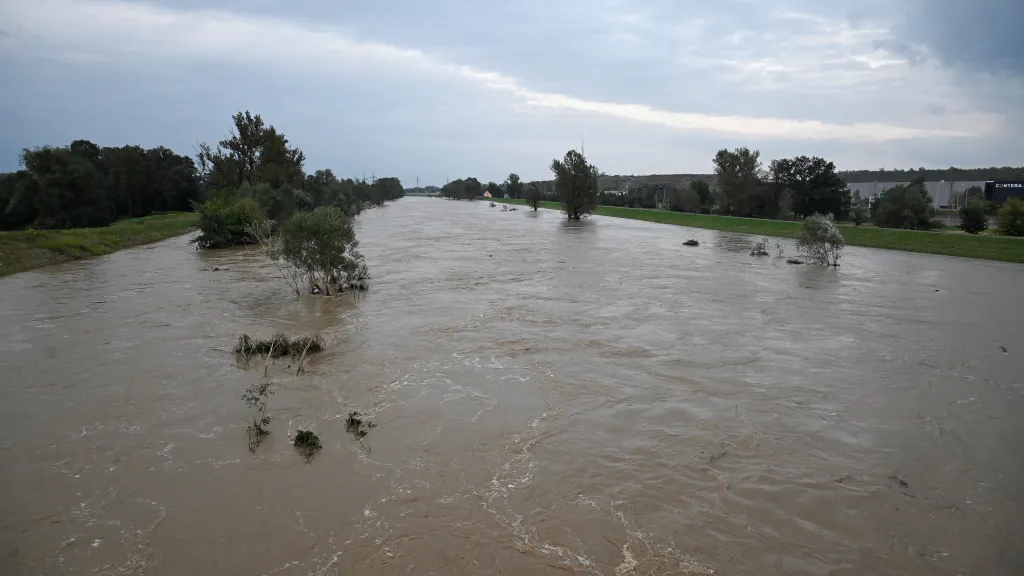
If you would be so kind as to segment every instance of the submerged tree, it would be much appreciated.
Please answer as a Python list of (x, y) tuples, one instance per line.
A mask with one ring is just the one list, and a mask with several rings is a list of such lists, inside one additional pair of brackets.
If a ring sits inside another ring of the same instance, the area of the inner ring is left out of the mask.
[(536, 184), (530, 184), (525, 193), (525, 198), (528, 205), (532, 207), (535, 212), (537, 210), (541, 197), (541, 192)]
[(348, 286), (365, 290), (368, 272), (362, 256), (356, 249), (358, 245), (351, 221), (339, 207), (321, 207), (309, 212), (299, 212), (284, 224), (281, 236), (280, 257), (292, 267), (308, 279), (312, 288), (327, 295), (342, 291)]
[(800, 235), (797, 241), (797, 247), (806, 257), (824, 266), (837, 266), (844, 244), (844, 240), (831, 215), (823, 215), (815, 213), (804, 219)]
[(561, 161), (555, 158), (551, 165), (551, 169), (555, 176), (555, 191), (569, 220), (578, 220), (591, 214), (597, 202), (599, 172), (594, 165), (588, 164), (584, 156), (575, 150), (570, 150)]

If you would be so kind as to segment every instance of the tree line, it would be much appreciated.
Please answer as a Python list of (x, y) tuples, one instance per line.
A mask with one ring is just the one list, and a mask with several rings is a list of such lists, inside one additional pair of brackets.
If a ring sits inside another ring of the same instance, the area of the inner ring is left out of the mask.
[[(189, 211), (202, 206), (223, 214), (241, 200), (249, 200), (267, 219), (284, 220), (294, 213), (322, 206), (336, 206), (351, 218), (365, 207), (378, 205), (405, 195), (399, 178), (340, 179), (330, 170), (318, 170), (310, 174), (304, 170), (305, 152), (291, 144), (284, 133), (265, 122), (261, 116), (247, 111), (232, 115), (232, 132), (215, 145), (199, 144), (195, 159), (163, 147), (148, 149), (135, 145), (103, 148), (87, 140), (77, 140), (64, 147), (46, 146), (23, 150), (19, 158), (21, 170), (0, 175), (0, 230), (32, 228), (51, 229), (106, 226), (118, 219), (146, 216), (160, 211)], [(235, 216), (248, 212), (252, 206), (234, 207)]]
[(177, 154), (165, 147), (146, 149), (139, 146), (101, 147), (87, 140), (76, 140), (67, 146), (59, 147), (46, 146), (23, 150), (19, 158), (22, 169), (12, 173), (0, 174), (0, 229), (8, 230), (29, 228), (50, 229), (105, 226), (121, 218), (146, 216), (158, 211), (185, 211), (201, 196), (200, 185), (195, 163), (191, 158)]

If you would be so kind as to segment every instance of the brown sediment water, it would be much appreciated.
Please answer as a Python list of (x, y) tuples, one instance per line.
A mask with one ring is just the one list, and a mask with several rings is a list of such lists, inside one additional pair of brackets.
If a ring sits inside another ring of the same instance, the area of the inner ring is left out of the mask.
[[(749, 257), (755, 237), (601, 217), (569, 224), (556, 212), (503, 212), (486, 204), (410, 198), (361, 214), (356, 228), (374, 279), (365, 297), (295, 297), (255, 250), (195, 252), (184, 238), (0, 279), (0, 574), (318, 574), (422, 574), (1021, 575), (1024, 567), (1024, 266), (857, 248), (847, 248), (839, 270), (785, 264), (794, 247), (784, 242), (785, 256)], [(268, 336), (274, 331), (323, 334), (328, 349), (307, 359), (303, 374), (286, 358), (271, 365), (270, 434), (253, 454), (247, 450), (245, 387), (259, 380), (263, 367), (240, 365), (230, 351), (240, 332)], [(289, 442), (297, 429), (315, 430), (324, 446), (308, 464)], [(351, 410), (377, 424), (361, 441), (344, 429)]]

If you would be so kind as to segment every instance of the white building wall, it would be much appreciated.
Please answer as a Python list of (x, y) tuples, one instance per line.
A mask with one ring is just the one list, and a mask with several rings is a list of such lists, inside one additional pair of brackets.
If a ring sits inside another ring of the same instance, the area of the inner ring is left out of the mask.
[[(973, 186), (977, 186), (984, 189), (985, 181), (969, 181), (959, 182), (944, 181), (940, 182), (925, 182), (926, 189), (931, 197), (936, 207), (948, 207), (953, 192), (961, 192)], [(859, 192), (862, 198), (876, 197), (883, 191), (909, 182), (870, 182), (868, 183), (852, 183), (848, 184), (851, 194), (855, 191)]]

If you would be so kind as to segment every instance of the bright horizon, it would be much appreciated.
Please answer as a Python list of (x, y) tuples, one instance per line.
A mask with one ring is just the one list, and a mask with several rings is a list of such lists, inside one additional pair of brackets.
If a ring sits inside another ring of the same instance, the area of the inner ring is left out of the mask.
[(512, 171), (527, 181), (549, 179), (549, 162), (585, 141), (588, 158), (607, 174), (708, 174), (716, 150), (744, 146), (759, 149), (764, 160), (801, 155), (823, 156), (841, 169), (984, 167), (1020, 164), (1024, 143), (1016, 134), (1024, 122), (1024, 42), (1011, 23), (1024, 20), (1024, 7), (1009, 1), (909, 0), (896, 6), (876, 0), (845, 0), (824, 6), (801, 0), (787, 0), (768, 7), (743, 0), (701, 6), (654, 0), (546, 3), (535, 0), (491, 6), (448, 0), (428, 6), (402, 1), (400, 7), (344, 6), (317, 0), (297, 7), (278, 0), (152, 3), (103, 0), (8, 0), (0, 8), (0, 59), (13, 89), (0, 96), (0, 170), (15, 170), (20, 149), (87, 139), (102, 145), (166, 146), (190, 156), (199, 141), (214, 143), (229, 133), (231, 113), (249, 109), (280, 129), (307, 154), (306, 170), (329, 168), (341, 177), (394, 175), (407, 187), (433, 185), (468, 176), (500, 182)]

